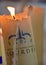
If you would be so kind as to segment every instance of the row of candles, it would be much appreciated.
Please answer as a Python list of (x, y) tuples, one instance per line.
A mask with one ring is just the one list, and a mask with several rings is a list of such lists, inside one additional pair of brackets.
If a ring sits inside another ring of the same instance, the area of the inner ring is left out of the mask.
[[(3, 61), (3, 65), (38, 65), (38, 61), (37, 52), (38, 52), (36, 48), (34, 36), (32, 25), (31, 21), (32, 22), (31, 18), (32, 13), (32, 11), (34, 16), (35, 12), (34, 14), (35, 10), (37, 13), (38, 9), (37, 11), (38, 8), (36, 7), (36, 10), (34, 6), (31, 6), (25, 7), (24, 11), (20, 13), (15, 15), (15, 8), (13, 7), (8, 6), (7, 8), (9, 11), (11, 15), (4, 15), (0, 16), (0, 21), (2, 29), (1, 27), (0, 30), (1, 34), (4, 34), (0, 36), (2, 36), (1, 41), (3, 37), (3, 39), (4, 41), (0, 43), (2, 43), (2, 47), (3, 51), (2, 49), (3, 53), (2, 51)], [(39, 8), (39, 12), (41, 14), (42, 14), (40, 10)]]

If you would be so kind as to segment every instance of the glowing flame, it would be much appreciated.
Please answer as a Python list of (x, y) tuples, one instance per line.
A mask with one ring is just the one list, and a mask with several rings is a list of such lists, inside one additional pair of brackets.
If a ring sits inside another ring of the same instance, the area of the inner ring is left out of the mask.
[(15, 8), (13, 7), (8, 6), (7, 8), (9, 11), (12, 17), (15, 16)]

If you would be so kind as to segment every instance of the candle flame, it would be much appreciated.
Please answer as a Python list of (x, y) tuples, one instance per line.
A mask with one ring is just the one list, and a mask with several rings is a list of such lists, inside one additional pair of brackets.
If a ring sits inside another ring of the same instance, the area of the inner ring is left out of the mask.
[(15, 16), (15, 8), (13, 7), (8, 6), (7, 8), (9, 11), (12, 17)]

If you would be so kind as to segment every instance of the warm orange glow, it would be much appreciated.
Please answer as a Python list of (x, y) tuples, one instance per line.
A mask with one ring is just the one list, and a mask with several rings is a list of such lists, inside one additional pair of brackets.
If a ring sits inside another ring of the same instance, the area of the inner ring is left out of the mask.
[(0, 27), (0, 34), (2, 34), (2, 29)]
[(7, 8), (9, 11), (12, 17), (15, 16), (15, 8), (13, 7), (8, 6)]

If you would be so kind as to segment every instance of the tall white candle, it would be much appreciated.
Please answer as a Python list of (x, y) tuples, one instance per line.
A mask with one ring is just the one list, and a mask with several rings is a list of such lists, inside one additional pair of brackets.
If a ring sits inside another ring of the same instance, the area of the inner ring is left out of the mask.
[[(34, 36), (33, 37), (32, 24), (31, 24), (31, 20), (29, 15), (30, 13), (29, 13), (30, 12), (30, 9), (29, 8), (31, 8), (31, 7), (27, 7), (27, 11), (22, 14), (25, 14), (25, 17), (22, 17), (22, 20), (17, 19), (15, 22), (16, 24), (18, 26), (16, 27), (16, 32), (15, 32), (15, 35), (14, 34), (13, 35), (10, 35), (9, 39), (10, 38), (10, 40), (15, 40), (13, 42), (14, 45), (13, 46), (14, 46), (13, 51), (14, 52), (13, 65), (16, 65), (16, 62), (17, 62), (17, 65), (38, 65), (37, 53), (36, 53), (35, 42), (34, 42)], [(16, 51), (18, 51), (18, 54), (16, 55)], [(15, 39), (14, 39), (13, 35), (15, 36)], [(17, 55), (19, 56), (17, 57)], [(10, 10), (11, 11), (11, 9)], [(16, 49), (16, 48), (18, 48)], [(9, 8), (8, 9), (9, 9)], [(26, 27), (25, 27), (26, 26)], [(18, 58), (18, 59), (17, 59)]]
[(1, 53), (0, 59), (0, 63), (3, 63), (0, 65), (7, 65), (6, 56), (5, 50), (3, 37), (2, 32), (2, 28), (0, 23), (0, 55)]

